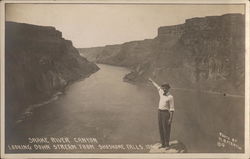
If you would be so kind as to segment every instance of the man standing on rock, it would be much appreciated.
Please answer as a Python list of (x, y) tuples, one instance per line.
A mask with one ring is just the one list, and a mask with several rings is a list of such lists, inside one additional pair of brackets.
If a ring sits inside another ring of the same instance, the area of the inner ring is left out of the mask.
[(172, 95), (171, 95), (169, 91), (171, 87), (170, 86), (169, 84), (164, 84), (160, 86), (156, 83), (150, 78), (149, 77), (149, 81), (151, 81), (153, 85), (157, 88), (160, 96), (158, 115), (159, 130), (160, 134), (161, 142), (162, 145), (158, 148), (166, 148), (167, 151), (170, 147), (169, 148), (170, 133), (172, 120), (174, 112), (174, 99)]

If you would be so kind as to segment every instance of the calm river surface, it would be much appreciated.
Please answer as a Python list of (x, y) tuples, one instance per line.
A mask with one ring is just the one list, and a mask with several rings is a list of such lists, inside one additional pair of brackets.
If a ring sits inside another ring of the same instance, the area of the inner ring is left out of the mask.
[[(116, 150), (112, 149), (103, 151), (95, 150), (70, 150), (65, 152), (148, 152), (148, 148), (138, 150), (138, 145), (150, 145), (159, 142), (157, 117), (158, 93), (154, 87), (149, 84), (136, 85), (131, 83), (123, 82), (123, 77), (130, 71), (125, 68), (106, 65), (98, 65), (101, 69), (84, 80), (78, 81), (68, 87), (59, 99), (36, 109), (31, 119), (19, 125), (14, 131), (10, 133), (13, 137), (7, 140), (6, 146), (13, 144), (28, 144), (28, 137), (34, 137), (38, 138), (45, 137), (69, 137), (70, 140), (76, 137), (85, 138), (97, 138), (98, 144), (121, 145), (131, 144), (130, 150)], [(171, 140), (179, 140), (186, 145), (188, 152), (240, 152), (238, 148), (228, 144), (223, 147), (218, 147), (219, 135), (221, 133), (231, 138), (237, 139), (237, 144), (243, 148), (244, 134), (244, 98), (225, 97), (225, 96), (178, 89), (173, 89), (172, 93), (175, 99), (175, 105), (176, 109), (172, 125)], [(51, 152), (47, 150), (31, 151), (34, 152)], [(7, 150), (7, 152), (15, 152), (15, 150)], [(64, 152), (62, 150), (52, 152)]]

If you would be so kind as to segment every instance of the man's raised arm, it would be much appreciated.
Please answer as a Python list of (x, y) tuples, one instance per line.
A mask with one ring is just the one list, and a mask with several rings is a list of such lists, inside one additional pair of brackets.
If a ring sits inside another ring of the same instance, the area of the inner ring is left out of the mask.
[(149, 77), (149, 81), (151, 81), (154, 86), (159, 90), (162, 88), (155, 82), (150, 78)]

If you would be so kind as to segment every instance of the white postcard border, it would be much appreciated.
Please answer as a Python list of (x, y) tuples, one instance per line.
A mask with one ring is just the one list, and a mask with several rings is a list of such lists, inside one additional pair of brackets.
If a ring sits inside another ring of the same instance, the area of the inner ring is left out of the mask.
[[(1, 51), (1, 86), (1, 158), (249, 158), (249, 149), (250, 151), (249, 142), (250, 142), (249, 129), (250, 124), (249, 121), (249, 116), (250, 112), (249, 108), (250, 100), (249, 96), (250, 84), (249, 75), (250, 71), (249, 54), (249, 39), (250, 35), (249, 28), (249, 1), (245, 0), (229, 0), (231, 1), (223, 0), (191, 0), (186, 1), (184, 0), (154, 0), (156, 1), (151, 0), (147, 1), (148, 0), (139, 1), (141, 0), (106, 0), (108, 1), (100, 0), (95, 0), (93, 1), (89, 0), (69, 1), (65, 0), (57, 1), (36, 1), (32, 0), (28, 1), (16, 1), (6, 0), (1, 2), (0, 3), (0, 13), (1, 19), (0, 23), (1, 39), (1, 43), (0, 47)], [(5, 80), (4, 76), (5, 64), (5, 59), (4, 55), (5, 45), (5, 31), (5, 4), (10, 3), (50, 3), (55, 4), (60, 3), (65, 4), (69, 3), (76, 4), (80, 3), (83, 4), (118, 4), (140, 4), (144, 3), (151, 4), (202, 4), (213, 4), (217, 5), (222, 4), (245, 4), (245, 47), (246, 51), (245, 58), (245, 153), (195, 153), (173, 154), (163, 154), (139, 153), (135, 154), (124, 153), (120, 153), (88, 154), (70, 153), (60, 154), (54, 154), (45, 153), (41, 154), (37, 153), (23, 154), (6, 154), (5, 151), (5, 129), (4, 131), (5, 125), (5, 111), (4, 106), (5, 100), (4, 96), (5, 84), (4, 86)]]

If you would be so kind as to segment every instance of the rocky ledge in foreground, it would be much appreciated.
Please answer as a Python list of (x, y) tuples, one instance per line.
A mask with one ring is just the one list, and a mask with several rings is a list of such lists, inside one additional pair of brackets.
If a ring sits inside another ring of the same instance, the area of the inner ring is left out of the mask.
[[(28, 105), (35, 104), (47, 100), (57, 92), (62, 90), (69, 82), (86, 77), (100, 69), (95, 64), (88, 61), (84, 58), (80, 56), (78, 50), (73, 46), (71, 41), (63, 39), (61, 32), (52, 27), (42, 26), (11, 22), (6, 22), (6, 30), (5, 61), (5, 92), (6, 112), (7, 122), (10, 122), (18, 116), (22, 111), (26, 109)], [(11, 120), (7, 118), (11, 116)]]
[(152, 153), (186, 153), (187, 151), (187, 150), (184, 144), (181, 142), (177, 140), (173, 140), (175, 141), (170, 141), (170, 149), (166, 150), (165, 148), (158, 148), (162, 145), (159, 143), (157, 143), (153, 145), (149, 152)]

